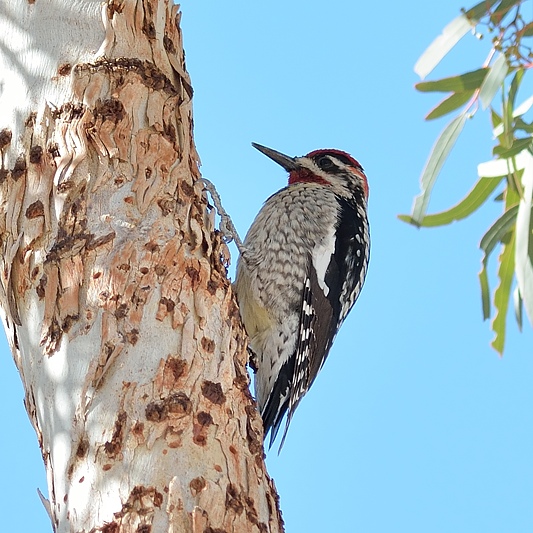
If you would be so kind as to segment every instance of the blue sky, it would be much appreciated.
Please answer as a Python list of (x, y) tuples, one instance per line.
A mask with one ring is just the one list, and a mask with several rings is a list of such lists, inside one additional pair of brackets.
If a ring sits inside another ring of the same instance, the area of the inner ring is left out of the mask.
[[(427, 154), (446, 120), (425, 124), (423, 116), (437, 100), (434, 95), (416, 93), (413, 66), (422, 51), (465, 4), (458, 1), (364, 2), (304, 0), (260, 2), (210, 2), (182, 0), (183, 26), (188, 68), (195, 88), (195, 136), (204, 175), (215, 183), (242, 237), (265, 199), (286, 184), (285, 172), (249, 145), (253, 140), (294, 156), (319, 148), (338, 148), (348, 151), (363, 164), (369, 180), (372, 251), (368, 277), (361, 297), (340, 332), (325, 367), (295, 415), (280, 457), (273, 448), (266, 460), (279, 492), (287, 533), (360, 532), (366, 533), (533, 532), (533, 411), (533, 335), (528, 323), (521, 335), (510, 314), (505, 356), (501, 358), (489, 347), (492, 336), (488, 322), (483, 322), (477, 274), (480, 267), (479, 239), (500, 211), (495, 203), (463, 222), (442, 228), (417, 230), (397, 220), (396, 215), (409, 212)], [(0, 493), (6, 512), (2, 523), (5, 530), (50, 532), (49, 523), (35, 490), (47, 488), (36, 439), (23, 408), (21, 384), (4, 342), (0, 380), (0, 415), (6, 428), (0, 443), (1, 471), (9, 482), (0, 484)], [(438, 211), (458, 201), (474, 183), (477, 163), (490, 159), (492, 142), (487, 114), (469, 121), (436, 187), (429, 211)], [(441, 64), (433, 77), (452, 75), (481, 65), (489, 45), (467, 36), (457, 50)]]

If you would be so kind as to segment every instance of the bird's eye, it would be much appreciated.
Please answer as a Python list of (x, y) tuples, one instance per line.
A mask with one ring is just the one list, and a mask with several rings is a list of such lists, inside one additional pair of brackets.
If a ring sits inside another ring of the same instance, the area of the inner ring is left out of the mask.
[(330, 158), (325, 156), (320, 158), (317, 162), (318, 165), (321, 169), (326, 170), (333, 169), (334, 165)]

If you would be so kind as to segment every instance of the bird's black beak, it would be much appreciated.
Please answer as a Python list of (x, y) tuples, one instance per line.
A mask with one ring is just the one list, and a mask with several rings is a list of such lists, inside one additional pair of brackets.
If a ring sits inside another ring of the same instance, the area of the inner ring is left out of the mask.
[(252, 146), (280, 165), (286, 170), (290, 172), (299, 168), (298, 164), (296, 163), (295, 158), (288, 156), (270, 148), (261, 145), (256, 143), (252, 142)]

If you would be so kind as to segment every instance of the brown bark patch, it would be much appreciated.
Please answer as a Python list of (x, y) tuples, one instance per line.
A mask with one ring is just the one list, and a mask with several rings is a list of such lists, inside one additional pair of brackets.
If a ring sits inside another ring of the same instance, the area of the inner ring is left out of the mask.
[(209, 280), (207, 283), (207, 289), (209, 293), (213, 296), (215, 295), (218, 288), (219, 288), (220, 284), (214, 280)]
[(39, 298), (39, 299), (43, 299), (45, 296), (45, 288), (47, 284), (47, 276), (43, 275), (40, 280), (39, 283), (36, 288), (36, 292)]
[(156, 265), (154, 269), (155, 272), (157, 276), (162, 276), (166, 274), (167, 272), (167, 267), (163, 265)]
[(36, 145), (31, 147), (30, 151), (30, 155), (29, 159), (31, 164), (37, 164), (41, 163), (43, 153), (43, 149), (40, 145)]
[(116, 237), (116, 233), (113, 231), (101, 237), (97, 238), (91, 236), (90, 240), (87, 242), (86, 247), (87, 250), (93, 250), (98, 247), (108, 243), (112, 241)]
[[(172, 377), (175, 383), (185, 372), (187, 364), (185, 360), (178, 357), (168, 357), (165, 363), (164, 374), (164, 379), (169, 373)], [(166, 382), (166, 379), (163, 380)]]
[(59, 76), (65, 76), (69, 75), (72, 69), (72, 65), (69, 63), (63, 63), (58, 67), (58, 71), (57, 71)]
[(226, 492), (226, 499), (225, 503), (226, 509), (230, 509), (234, 511), (238, 516), (242, 513), (244, 509), (244, 505), (242, 501), (242, 496), (239, 492), (235, 485), (230, 483), (227, 487)]
[(192, 494), (195, 496), (203, 490), (206, 486), (206, 481), (202, 476), (198, 476), (200, 477), (195, 478), (190, 482), (189, 486)]
[(108, 15), (110, 19), (112, 19), (114, 14), (116, 13), (121, 14), (124, 8), (124, 7), (123, 3), (119, 0), (110, 0), (107, 7), (108, 11)]
[(137, 438), (141, 438), (144, 439), (144, 424), (141, 422), (136, 422), (132, 428), (132, 432)]
[(165, 50), (171, 54), (173, 54), (177, 51), (172, 40), (166, 35), (163, 38), (163, 43)]
[(175, 306), (175, 302), (172, 300), (166, 297), (162, 297), (160, 300), (160, 304), (166, 307), (167, 312), (171, 312), (174, 310)]
[(126, 342), (127, 342), (133, 346), (138, 342), (139, 336), (139, 330), (135, 328), (134, 328), (128, 332), (124, 335)]
[(50, 324), (42, 338), (41, 337), (40, 345), (44, 347), (44, 354), (50, 356), (55, 353), (60, 343), (62, 335), (62, 331), (56, 319), (53, 319)]
[(189, 398), (186, 394), (182, 392), (170, 394), (165, 400), (165, 402), (168, 406), (168, 412), (176, 415), (183, 416), (191, 413), (192, 404)]
[(214, 352), (215, 346), (215, 342), (211, 339), (205, 338), (207, 337), (202, 337), (201, 344), (204, 351), (211, 354)]
[(181, 181), (180, 183), (181, 189), (185, 196), (189, 198), (192, 198), (196, 196), (195, 192), (194, 187), (185, 181)]
[(168, 416), (168, 407), (162, 402), (150, 402), (147, 406), (145, 410), (145, 415), (147, 419), (152, 422), (160, 422), (165, 420)]
[(254, 406), (248, 405), (244, 408), (247, 414), (246, 435), (249, 450), (253, 454), (262, 457), (263, 451), (263, 443), (262, 441), (263, 435), (261, 430), (262, 426), (262, 422), (258, 420), (259, 415), (257, 410)]
[(59, 147), (57, 143), (53, 142), (48, 146), (48, 149), (47, 149), (50, 155), (54, 158), (59, 158), (60, 156)]
[(121, 452), (123, 443), (125, 428), (125, 424), (127, 417), (126, 412), (120, 412), (115, 423), (114, 431), (112, 437), (111, 441), (106, 442), (104, 445), (104, 450), (107, 456), (112, 459), (116, 458)]
[(76, 457), (80, 459), (82, 459), (86, 456), (89, 449), (89, 441), (86, 439), (81, 439), (76, 450)]
[(149, 88), (164, 92), (172, 96), (178, 96), (177, 90), (173, 82), (155, 64), (151, 62), (129, 57), (121, 57), (117, 58), (102, 58), (93, 63), (78, 64), (74, 69), (75, 73), (82, 75), (85, 70), (94, 73), (101, 70), (116, 73), (123, 71), (125, 75), (137, 74), (144, 85)]
[(37, 113), (33, 112), (29, 114), (25, 122), (25, 126), (28, 128), (34, 128), (36, 119), (36, 114)]
[(145, 415), (148, 420), (154, 422), (161, 422), (165, 420), (172, 414), (172, 419), (180, 418), (191, 413), (192, 407), (192, 402), (186, 394), (182, 392), (177, 392), (171, 394), (161, 401), (157, 402), (150, 402), (145, 409)]
[(213, 423), (213, 417), (208, 413), (203, 411), (199, 412), (196, 418), (197, 422), (194, 423), (193, 428), (193, 442), (200, 446), (205, 446), (207, 443), (207, 437), (208, 429)]
[(172, 198), (165, 197), (158, 200), (157, 204), (160, 208), (164, 217), (168, 215), (174, 210), (175, 204), (175, 200)]
[(94, 111), (95, 116), (103, 119), (104, 120), (110, 120), (116, 124), (125, 117), (125, 110), (123, 105), (121, 101), (115, 98), (111, 98), (103, 101), (99, 101), (96, 105)]
[(202, 383), (201, 387), (202, 393), (209, 401), (217, 405), (221, 405), (227, 400), (222, 390), (222, 387), (220, 383), (215, 383), (207, 380)]
[(44, 216), (44, 207), (43, 203), (39, 200), (38, 200), (30, 204), (26, 210), (25, 215), (28, 219), (33, 219), (42, 216)]
[(98, 530), (102, 532), (103, 533), (118, 533), (119, 527), (119, 525), (115, 522), (110, 522), (109, 524), (105, 524)]
[(19, 156), (16, 161), (13, 169), (11, 173), (12, 178), (16, 181), (25, 174), (27, 169), (27, 165), (25, 160), (23, 156)]
[(10, 143), (12, 138), (12, 131), (6, 128), (1, 130), (0, 131), (0, 150), (2, 149)]
[(103, 533), (118, 533), (119, 529), (119, 524), (112, 522), (113, 523), (108, 523), (103, 525), (99, 530)]

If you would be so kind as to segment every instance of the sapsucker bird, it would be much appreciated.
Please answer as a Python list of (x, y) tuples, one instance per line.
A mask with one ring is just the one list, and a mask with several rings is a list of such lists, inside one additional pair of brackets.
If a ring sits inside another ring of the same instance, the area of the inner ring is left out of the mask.
[(270, 446), (275, 439), (285, 413), (287, 419), (282, 445), (292, 416), (302, 397), (306, 394), (324, 363), (338, 330), (360, 293), (367, 272), (370, 244), (367, 214), (368, 182), (361, 165), (347, 153), (335, 149), (316, 150), (302, 157), (290, 157), (269, 148), (253, 143), (254, 147), (282, 166), (289, 174), (288, 185), (267, 200), (248, 231), (237, 267), (237, 273), (234, 285), (243, 322), (249, 337), (249, 346), (256, 369), (255, 382), (256, 397), (264, 425), (265, 438), (270, 430)]

